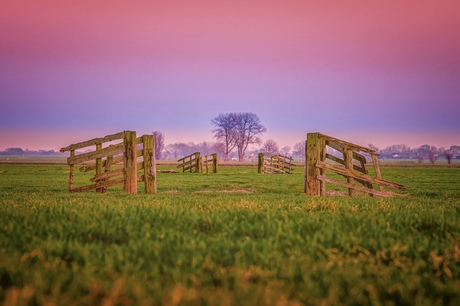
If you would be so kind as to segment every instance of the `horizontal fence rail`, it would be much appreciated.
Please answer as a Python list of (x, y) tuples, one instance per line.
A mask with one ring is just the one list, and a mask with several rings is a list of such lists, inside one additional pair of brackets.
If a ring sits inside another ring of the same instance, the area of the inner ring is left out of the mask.
[(177, 168), (182, 168), (182, 172), (186, 172), (195, 173), (200, 171), (200, 154), (199, 152), (195, 152), (178, 160), (179, 164), (178, 166), (177, 164)]
[(206, 155), (202, 156), (200, 152), (195, 152), (178, 160), (179, 164), (176, 168), (182, 168), (182, 172), (199, 173), (217, 173), (218, 169), (218, 157), (216, 153)]
[(294, 170), (293, 165), (293, 161), (292, 157), (283, 156), (279, 154), (271, 155), (263, 153), (259, 153), (258, 158), (258, 173), (287, 174), (292, 174)]
[(200, 166), (200, 172), (203, 173), (208, 173), (212, 172), (213, 173), (217, 173), (218, 171), (218, 157), (217, 153), (215, 153), (211, 154), (205, 155), (201, 157)]
[[(377, 158), (378, 154), (374, 150), (319, 133), (307, 133), (304, 190), (307, 195), (327, 195), (326, 183), (330, 183), (347, 188), (349, 196), (353, 196), (355, 192), (386, 197), (408, 195), (391, 192), (384, 190), (384, 187), (400, 190), (405, 190), (405, 186), (382, 179)], [(365, 154), (371, 157), (374, 175), (370, 175), (366, 167), (367, 161)], [(331, 172), (345, 179), (345, 181), (341, 181), (335, 178), (327, 177), (327, 172)]]
[[(70, 151), (70, 157), (66, 160), (70, 167), (69, 184), (69, 192), (79, 192), (91, 190), (95, 190), (101, 193), (105, 193), (107, 188), (120, 185), (124, 185), (124, 192), (132, 194), (137, 194), (137, 182), (144, 182), (145, 189), (145, 193), (156, 193), (156, 169), (154, 153), (155, 144), (153, 135), (144, 135), (140, 137), (136, 137), (136, 132), (130, 131), (122, 132), (74, 144), (60, 149), (61, 152)], [(75, 166), (82, 163), (87, 163), (78, 168), (80, 172), (86, 172), (95, 171), (95, 175), (90, 180), (93, 184), (77, 187), (74, 186)], [(76, 150), (90, 147), (95, 145), (95, 150), (83, 153), (77, 153)], [(103, 149), (103, 144), (123, 139), (122, 143), (110, 144)], [(143, 170), (143, 174), (137, 175), (139, 170)]]

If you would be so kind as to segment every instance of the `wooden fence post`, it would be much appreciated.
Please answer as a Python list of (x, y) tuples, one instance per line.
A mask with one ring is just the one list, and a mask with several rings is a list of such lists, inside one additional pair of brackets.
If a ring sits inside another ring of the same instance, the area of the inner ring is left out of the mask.
[(316, 178), (319, 173), (319, 169), (316, 167), (316, 163), (321, 160), (321, 154), (322, 150), (321, 148), (320, 133), (308, 133), (307, 136), (306, 148), (305, 171), (304, 189), (306, 194), (316, 196), (321, 194), (321, 188), (320, 181)]
[[(71, 192), (73, 191), (74, 181), (74, 174), (75, 168), (74, 164), (71, 164), (70, 166), (69, 183), (69, 192)], [(70, 158), (75, 157), (75, 149), (71, 149), (73, 150), (70, 150)]]
[[(353, 152), (352, 150), (348, 148), (344, 148), (343, 151), (343, 155), (345, 163), (345, 168), (350, 169), (348, 170), (353, 171)], [(354, 178), (350, 177), (347, 177), (347, 180), (348, 184), (354, 185)], [(354, 189), (352, 188), (348, 188), (348, 192), (349, 196), (352, 196), (354, 193)]]
[(195, 172), (197, 173), (201, 173), (202, 171), (202, 167), (200, 154), (201, 153), (197, 152), (195, 154)]
[(124, 131), (124, 158), (123, 160), (125, 172), (124, 175), (124, 192), (131, 194), (137, 194), (137, 163), (136, 140), (136, 132), (130, 131)]
[(216, 153), (212, 154), (211, 153), (213, 160), (213, 173), (217, 173), (218, 171), (218, 154)]
[[(96, 176), (101, 174), (102, 172), (102, 158), (97, 158), (96, 161)], [(100, 151), (102, 148), (102, 143), (97, 143), (96, 146), (96, 151)], [(97, 187), (96, 192), (101, 193), (103, 192), (103, 188), (98, 188)]]
[(155, 154), (154, 156), (155, 148), (155, 140), (153, 135), (143, 135), (143, 154), (144, 172), (144, 176), (145, 194), (153, 194), (157, 192), (156, 177), (156, 171)]
[(264, 153), (259, 153), (258, 156), (258, 173), (263, 173), (264, 171), (263, 172), (264, 157)]

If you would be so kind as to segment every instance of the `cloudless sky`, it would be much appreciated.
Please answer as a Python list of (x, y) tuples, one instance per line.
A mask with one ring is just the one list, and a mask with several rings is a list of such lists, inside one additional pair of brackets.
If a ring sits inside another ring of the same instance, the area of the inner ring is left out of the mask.
[(358, 0), (288, 0), (284, 1), (156, 0), (143, 1), (95, 0), (2, 0), (0, 7), (0, 150), (11, 147), (34, 149), (58, 149), (73, 143), (126, 130), (135, 130), (139, 135), (162, 130), (166, 143), (212, 141), (210, 120), (222, 112), (252, 112), (257, 114), (267, 129), (263, 139), (272, 138), (283, 147), (304, 140), (307, 132), (320, 132), (362, 145), (373, 144), (380, 148), (393, 144), (403, 143), (413, 147), (428, 144), (447, 147), (460, 144), (460, 0), (390, 0), (380, 1)]

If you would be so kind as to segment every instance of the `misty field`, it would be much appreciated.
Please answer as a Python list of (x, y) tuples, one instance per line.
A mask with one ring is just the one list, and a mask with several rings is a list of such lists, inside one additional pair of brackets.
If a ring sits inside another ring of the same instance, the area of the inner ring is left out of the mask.
[[(140, 184), (138, 196), (124, 194), (121, 187), (109, 188), (106, 194), (88, 193), (68, 193), (68, 166), (59, 165), (0, 164), (0, 300), (6, 305), (58, 304), (63, 305), (234, 305), (372, 304), (460, 305), (460, 167), (382, 167), (382, 174), (385, 179), (406, 185), (409, 196), (392, 198), (327, 196), (323, 197), (307, 197), (303, 192), (303, 167), (296, 167), (293, 175), (257, 174), (256, 166), (220, 167), (218, 174), (158, 174), (158, 195), (144, 195)], [(86, 183), (90, 177), (77, 173), (76, 185)], [(159, 169), (174, 169), (174, 166), (159, 166)]]

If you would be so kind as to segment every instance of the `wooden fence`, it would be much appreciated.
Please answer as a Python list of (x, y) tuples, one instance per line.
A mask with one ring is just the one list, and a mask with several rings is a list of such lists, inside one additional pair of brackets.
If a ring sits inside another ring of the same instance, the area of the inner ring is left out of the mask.
[[(136, 132), (130, 131), (125, 131), (119, 133), (74, 144), (68, 146), (60, 149), (61, 152), (70, 151), (70, 157), (66, 160), (70, 166), (69, 188), (69, 192), (81, 192), (95, 189), (97, 192), (104, 193), (108, 187), (120, 185), (124, 185), (124, 192), (131, 194), (137, 194), (137, 182), (145, 182), (145, 193), (156, 193), (156, 169), (154, 153), (154, 139), (153, 135), (146, 135), (136, 138)], [(89, 180), (95, 184), (77, 187), (74, 187), (74, 180), (75, 166), (82, 163), (86, 163), (78, 169), (83, 172), (95, 171), (95, 176)], [(92, 146), (96, 146), (95, 152), (93, 151), (77, 154), (75, 150), (86, 148)], [(111, 144), (103, 148), (103, 144), (123, 139), (123, 143)], [(143, 174), (138, 176), (138, 170), (143, 170)], [(116, 164), (123, 162), (122, 168)], [(138, 157), (143, 159), (138, 161)]]
[(199, 152), (195, 152), (178, 160), (179, 164), (180, 163), (177, 167), (178, 168), (182, 168), (182, 172), (186, 172), (195, 173), (200, 172), (200, 154)]
[(207, 155), (201, 156), (200, 152), (195, 152), (178, 160), (179, 164), (176, 168), (182, 168), (182, 172), (199, 173), (208, 173), (212, 170), (212, 173), (217, 173), (218, 167), (218, 158), (216, 153)]
[(293, 167), (293, 162), (292, 157), (289, 157), (277, 154), (273, 155), (269, 155), (264, 153), (258, 153), (258, 173), (265, 173), (282, 174), (286, 173), (288, 174), (292, 174), (294, 170)]
[(211, 172), (213, 173), (217, 173), (218, 169), (218, 157), (216, 153), (213, 154), (205, 155), (202, 157), (201, 158), (200, 166), (201, 168), (200, 172), (203, 173), (207, 173)]
[[(326, 195), (326, 183), (330, 183), (346, 187), (350, 196), (355, 194), (356, 191), (368, 194), (389, 197), (389, 196), (404, 195), (392, 192), (385, 191), (383, 187), (387, 187), (399, 190), (405, 190), (405, 186), (394, 183), (382, 179), (377, 158), (378, 154), (373, 150), (341, 140), (319, 133), (307, 133), (306, 149), (305, 172), (304, 189), (307, 195)], [(366, 157), (358, 152), (362, 152), (370, 156), (372, 162), (374, 175), (370, 175), (366, 167)], [(334, 172), (340, 176), (344, 177), (347, 181), (342, 181), (326, 176), (326, 171)], [(356, 182), (360, 184), (356, 186)]]

